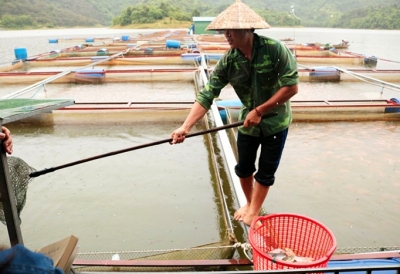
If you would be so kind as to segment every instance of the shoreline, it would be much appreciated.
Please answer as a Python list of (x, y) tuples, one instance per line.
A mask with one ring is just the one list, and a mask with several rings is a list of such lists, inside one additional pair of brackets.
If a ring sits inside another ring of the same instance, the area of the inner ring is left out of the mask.
[(43, 27), (39, 27), (16, 29), (0, 28), (0, 31), (8, 31), (31, 30), (51, 30), (74, 29), (94, 29), (98, 28), (121, 29), (145, 29), (143, 30), (150, 29), (188, 29), (193, 22), (189, 21), (175, 21), (168, 23), (163, 22), (159, 22), (148, 24), (133, 24), (125, 26), (115, 25), (117, 26), (77, 26), (71, 27), (65, 26), (51, 27), (53, 28)]

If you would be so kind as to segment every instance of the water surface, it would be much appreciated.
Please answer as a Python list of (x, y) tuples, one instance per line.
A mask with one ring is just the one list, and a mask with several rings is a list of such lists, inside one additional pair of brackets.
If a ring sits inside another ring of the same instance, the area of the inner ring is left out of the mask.
[[(221, 233), (220, 213), (209, 166), (209, 153), (204, 139), (200, 137), (178, 146), (162, 145), (96, 161), (54, 172), (35, 179), (29, 189), (27, 203), (22, 214), (22, 232), (26, 246), (37, 248), (71, 234), (79, 237), (82, 251), (96, 251), (183, 248), (219, 241)], [(332, 229), (338, 240), (338, 247), (368, 247), (399, 246), (400, 193), (399, 172), (400, 161), (399, 122), (378, 122), (295, 123), (290, 126), (288, 139), (276, 180), (264, 205), (266, 212), (290, 212), (307, 215), (322, 222)], [(122, 123), (100, 123), (102, 116), (94, 116), (91, 123), (63, 123), (53, 126), (11, 125), (15, 143), (15, 154), (37, 169), (41, 169), (118, 149), (166, 138), (184, 119), (187, 113), (183, 112), (165, 120), (158, 116), (135, 116)], [(259, 32), (276, 38), (295, 37), (298, 43), (319, 42), (337, 43), (344, 39), (350, 40), (350, 51), (376, 56), (390, 61), (378, 60), (378, 68), (400, 68), (398, 48), (400, 31), (290, 28), (273, 28)], [(85, 85), (67, 84), (46, 86), (48, 96), (73, 97), (82, 100), (124, 100), (185, 101), (195, 99), (192, 83), (124, 83), (105, 85)], [(0, 31), (0, 53), (4, 62), (12, 62), (15, 47), (26, 47), (30, 56), (65, 46), (69, 43), (49, 44), (47, 39), (67, 36), (98, 37), (136, 34), (137, 30), (90, 29), (66, 30)], [(362, 83), (301, 83), (299, 93), (293, 100), (374, 99), (400, 98), (398, 91)], [(0, 87), (0, 97), (9, 94), (26, 86), (19, 84)], [(222, 99), (236, 98), (231, 88), (227, 87), (221, 94)], [(1, 242), (8, 242), (5, 226), (1, 228)], [(230, 212), (234, 212), (238, 202), (230, 201)], [(45, 96), (43, 89), (39, 89), (38, 94)]]

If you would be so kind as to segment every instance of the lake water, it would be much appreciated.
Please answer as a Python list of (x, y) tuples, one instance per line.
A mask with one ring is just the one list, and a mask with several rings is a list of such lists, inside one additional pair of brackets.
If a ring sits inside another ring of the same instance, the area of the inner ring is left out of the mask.
[[(138, 151), (55, 172), (35, 179), (29, 189), (27, 203), (22, 214), (22, 232), (27, 247), (37, 248), (72, 233), (80, 238), (81, 251), (95, 251), (182, 248), (214, 242), (220, 239), (220, 227), (212, 181), (208, 164), (209, 151), (201, 137), (179, 146), (166, 145)], [(322, 222), (332, 229), (338, 240), (338, 248), (400, 246), (400, 228), (398, 222), (400, 218), (400, 158), (400, 122), (369, 122), (293, 123), (290, 128), (287, 144), (277, 175), (276, 183), (264, 204), (266, 212), (290, 212), (307, 215)], [(98, 124), (46, 126), (12, 126), (15, 144), (15, 154), (37, 169), (46, 168), (105, 152), (166, 138), (184, 120), (183, 114), (167, 121), (141, 123), (137, 121), (120, 124)], [(400, 69), (398, 46), (400, 42), (400, 31), (292, 28), (274, 28), (257, 32), (277, 38), (295, 37), (297, 43), (323, 42), (337, 43), (344, 39), (350, 42), (350, 51), (379, 57), (378, 68)], [(0, 48), (1, 64), (14, 61), (14, 47), (26, 47), (30, 56), (76, 44), (72, 42), (50, 44), (47, 39), (69, 37), (112, 37), (137, 34), (139, 30), (90, 29), (0, 31)], [(399, 91), (361, 83), (301, 83), (299, 94), (293, 99), (379, 99), (400, 98)], [(156, 97), (168, 92), (169, 100), (190, 100), (195, 97), (183, 86), (176, 86), (170, 93), (168, 87), (158, 84), (140, 88), (147, 91), (143, 98), (149, 97), (149, 90)], [(1, 96), (20, 89), (23, 85), (0, 88)], [(125, 88), (139, 90), (135, 84), (108, 86), (122, 92)], [(0, 227), (0, 242), (8, 242), (6, 228)], [(61, 85), (50, 89), (57, 89), (67, 93), (77, 87)], [(228, 89), (222, 96), (222, 100), (234, 97)], [(95, 92), (97, 86), (87, 86), (89, 92)], [(100, 88), (103, 94), (108, 90), (106, 85)]]

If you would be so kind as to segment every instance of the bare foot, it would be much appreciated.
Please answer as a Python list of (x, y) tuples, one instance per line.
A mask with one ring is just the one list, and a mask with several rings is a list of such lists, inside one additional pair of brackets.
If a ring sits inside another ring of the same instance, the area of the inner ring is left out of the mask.
[[(256, 214), (245, 214), (247, 215), (243, 216), (242, 220), (246, 225), (251, 226), (252, 223), (254, 219), (258, 217), (258, 215)], [(261, 223), (259, 220), (255, 225), (255, 229), (259, 227), (261, 224)]]
[(243, 221), (244, 218), (247, 213), (248, 209), (248, 205), (246, 205), (242, 207), (236, 211), (234, 215), (234, 219), (238, 221)]

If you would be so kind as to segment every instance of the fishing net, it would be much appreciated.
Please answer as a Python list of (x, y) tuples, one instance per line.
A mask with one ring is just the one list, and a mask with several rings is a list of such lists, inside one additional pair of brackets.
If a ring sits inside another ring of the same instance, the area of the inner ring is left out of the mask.
[[(31, 167), (24, 161), (18, 157), (8, 156), (7, 159), (12, 189), (14, 196), (16, 206), (18, 215), (20, 218), (20, 214), (26, 202), (26, 197), (28, 185), (32, 179), (29, 174), (36, 170)], [(4, 212), (2, 203), (0, 203), (0, 221), (4, 224), (6, 224)]]
[[(81, 272), (156, 272), (205, 271), (216, 271), (221, 270), (222, 266), (201, 264), (196, 265), (195, 261), (204, 260), (212, 262), (213, 260), (232, 259), (238, 247), (235, 244), (235, 240), (226, 238), (225, 240), (200, 246), (184, 249), (156, 250), (123, 251), (119, 252), (94, 252), (78, 253), (76, 258), (77, 262), (74, 266), (74, 270)], [(127, 265), (121, 264), (120, 266), (116, 266), (104, 264), (100, 264), (94, 265), (90, 263), (91, 261), (98, 262), (108, 260), (132, 260), (132, 265)], [(193, 265), (175, 265), (182, 261), (193, 261)]]

